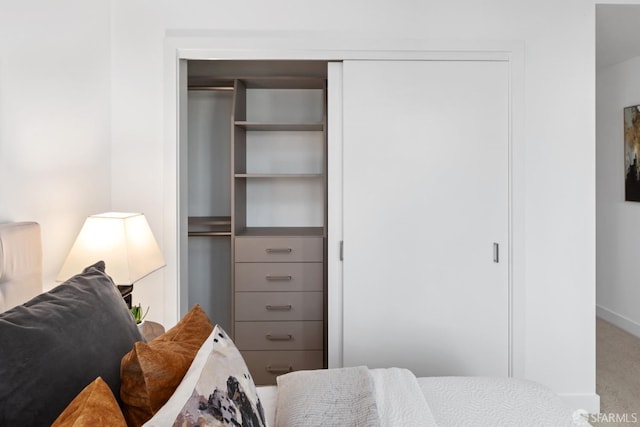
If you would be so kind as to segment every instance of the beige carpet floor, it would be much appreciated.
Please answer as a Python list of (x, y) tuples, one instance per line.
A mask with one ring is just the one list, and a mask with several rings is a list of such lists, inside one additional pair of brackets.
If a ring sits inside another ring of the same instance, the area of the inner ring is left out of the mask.
[(640, 339), (613, 325), (597, 317), (596, 330), (596, 370), (596, 391), (600, 395), (601, 403), (600, 421), (591, 423), (595, 426), (617, 427), (622, 426), (640, 426)]

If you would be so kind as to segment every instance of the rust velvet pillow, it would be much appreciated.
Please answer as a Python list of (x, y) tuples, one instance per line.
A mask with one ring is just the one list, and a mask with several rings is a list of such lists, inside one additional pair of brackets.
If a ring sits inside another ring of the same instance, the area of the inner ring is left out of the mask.
[(126, 422), (118, 404), (111, 390), (100, 376), (81, 391), (71, 402), (53, 423), (51, 427), (85, 427), (104, 426), (117, 427), (126, 426)]
[(213, 325), (206, 314), (199, 305), (195, 305), (180, 321), (177, 325), (155, 339), (148, 343), (140, 342), (135, 343), (132, 350), (123, 357), (121, 364), (121, 383), (120, 396), (123, 403), (123, 410), (128, 426), (140, 426), (152, 417), (169, 399), (185, 375), (202, 344), (213, 330)]

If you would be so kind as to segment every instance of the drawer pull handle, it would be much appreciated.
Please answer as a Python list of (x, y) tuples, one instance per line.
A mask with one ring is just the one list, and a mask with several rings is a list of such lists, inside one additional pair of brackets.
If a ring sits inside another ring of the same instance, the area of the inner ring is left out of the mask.
[(278, 374), (287, 373), (293, 371), (293, 367), (291, 365), (287, 366), (274, 366), (268, 365), (267, 367), (266, 365), (266, 369), (269, 373)]
[(292, 305), (267, 305), (265, 306), (268, 311), (289, 311), (292, 309)]
[(289, 334), (267, 334), (266, 336), (267, 340), (272, 341), (289, 341), (293, 340), (293, 335)]
[(290, 275), (267, 275), (266, 278), (267, 281), (290, 281), (292, 280), (292, 276)]
[(268, 253), (290, 253), (292, 252), (292, 248), (267, 248), (266, 251)]

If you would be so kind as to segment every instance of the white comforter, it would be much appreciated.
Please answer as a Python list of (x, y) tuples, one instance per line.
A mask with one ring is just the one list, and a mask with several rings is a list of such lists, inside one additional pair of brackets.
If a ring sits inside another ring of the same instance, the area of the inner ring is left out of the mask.
[(388, 369), (374, 369), (369, 371), (374, 383), (376, 403), (381, 426), (431, 427), (437, 425), (430, 408), (425, 399), (415, 376), (409, 370), (396, 368)]
[(418, 379), (418, 383), (439, 426), (514, 426), (523, 427), (530, 426), (551, 427), (590, 426), (580, 412), (569, 409), (560, 398), (552, 390), (535, 382), (513, 378), (485, 377), (427, 377)]
[(274, 426), (303, 426), (307, 427), (334, 426), (354, 426), (370, 427), (387, 426), (430, 427), (436, 425), (428, 405), (414, 375), (408, 370), (395, 368), (369, 370), (364, 367), (324, 370), (294, 372), (278, 377), (278, 394), (276, 408), (276, 418)]
[[(368, 370), (372, 381), (378, 417), (378, 424), (364, 424), (359, 422), (358, 410), (353, 409), (353, 422), (339, 425), (368, 426), (374, 425), (387, 426), (471, 426), (475, 427), (490, 426), (543, 426), (548, 427), (589, 426), (583, 417), (567, 408), (556, 394), (547, 388), (533, 382), (510, 378), (464, 377), (439, 377), (417, 378), (410, 372), (403, 369), (394, 368)], [(302, 390), (317, 390), (319, 396), (339, 398), (330, 387), (318, 387), (313, 379), (307, 376), (303, 381), (283, 387), (259, 387), (258, 392), (264, 405), (270, 426), (330, 426), (325, 417), (320, 423), (306, 417), (324, 411), (331, 411), (331, 399), (321, 398), (324, 409), (315, 401), (309, 404), (316, 405), (313, 411), (307, 412), (302, 406), (299, 413), (287, 411), (286, 417), (276, 417), (276, 408), (285, 406), (293, 402)]]

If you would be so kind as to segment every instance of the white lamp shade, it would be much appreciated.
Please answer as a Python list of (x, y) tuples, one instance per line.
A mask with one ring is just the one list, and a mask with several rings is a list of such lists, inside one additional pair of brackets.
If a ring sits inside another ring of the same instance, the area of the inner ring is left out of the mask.
[(142, 213), (122, 213), (110, 212), (89, 216), (86, 220), (70, 252), (57, 277), (57, 281), (63, 281), (79, 273), (88, 266), (102, 259), (106, 265), (106, 272), (118, 286), (132, 284), (165, 265), (163, 257), (146, 219)]

